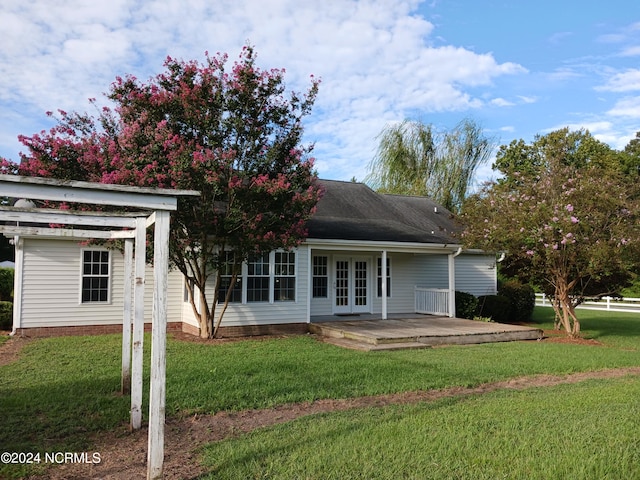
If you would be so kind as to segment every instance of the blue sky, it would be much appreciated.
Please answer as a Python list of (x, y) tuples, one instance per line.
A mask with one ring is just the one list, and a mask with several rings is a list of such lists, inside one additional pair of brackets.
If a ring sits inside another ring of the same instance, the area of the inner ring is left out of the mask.
[[(501, 145), (520, 138), (530, 142), (534, 137), (565, 126), (588, 129), (599, 139), (621, 149), (640, 129), (640, 7), (636, 0), (610, 0), (606, 2), (501, 0), (116, 0), (93, 2), (85, 0), (23, 0), (0, 3), (0, 31), (4, 32), (0, 54), (0, 156), (16, 160), (22, 147), (17, 140), (18, 134), (30, 135), (53, 125), (44, 113), (51, 110), (88, 111), (90, 96), (104, 102), (103, 94), (117, 75), (131, 73), (144, 80), (161, 71), (164, 57), (202, 60), (205, 52), (227, 52), (233, 60), (247, 41), (255, 46), (262, 68), (285, 68), (288, 88), (305, 91), (311, 73), (322, 79), (318, 101), (306, 124), (305, 141), (315, 143), (316, 165), (321, 178), (363, 180), (377, 147), (377, 136), (385, 126), (408, 118), (433, 124), (437, 128), (450, 128), (464, 118), (474, 118)], [(478, 181), (494, 176), (488, 165), (480, 171)]]

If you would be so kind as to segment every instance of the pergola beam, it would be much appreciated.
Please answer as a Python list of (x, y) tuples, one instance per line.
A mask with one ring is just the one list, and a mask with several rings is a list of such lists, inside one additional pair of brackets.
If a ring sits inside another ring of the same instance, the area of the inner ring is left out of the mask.
[(177, 196), (187, 195), (192, 196), (200, 195), (197, 191), (187, 190), (178, 190), (146, 188), (129, 186), (94, 183), (78, 181), (66, 181), (36, 177), (28, 177), (13, 175), (0, 175), (3, 196), (18, 198), (26, 198), (32, 200), (48, 200), (53, 201), (138, 208), (142, 209), (175, 211), (177, 207)]
[[(38, 209), (17, 209), (13, 207), (1, 207), (0, 212), (0, 221), (16, 222), (16, 225), (0, 225), (0, 231), (21, 235), (64, 238), (125, 238), (125, 261), (130, 276), (131, 270), (131, 236), (135, 237), (135, 255), (133, 295), (134, 307), (133, 348), (127, 346), (131, 339), (125, 332), (131, 314), (127, 312), (126, 301), (123, 316), (123, 382), (125, 377), (128, 361), (125, 357), (132, 352), (131, 393), (132, 398), (131, 421), (132, 427), (137, 428), (141, 426), (143, 336), (144, 328), (144, 278), (146, 245), (146, 228), (154, 223), (154, 285), (152, 323), (152, 337), (147, 474), (147, 480), (157, 480), (163, 477), (166, 376), (166, 342), (168, 265), (170, 212), (177, 210), (177, 196), (198, 196), (198, 192), (190, 190), (166, 190), (6, 175), (0, 175), (0, 196), (18, 198), (145, 209), (153, 211), (148, 215), (116, 215), (99, 212), (72, 212), (57, 210), (42, 212)], [(94, 226), (102, 229), (85, 229), (51, 228), (50, 224)], [(20, 225), (20, 223), (39, 224), (44, 226)], [(125, 286), (125, 296), (130, 295), (130, 290)], [(132, 281), (129, 275), (125, 282)]]

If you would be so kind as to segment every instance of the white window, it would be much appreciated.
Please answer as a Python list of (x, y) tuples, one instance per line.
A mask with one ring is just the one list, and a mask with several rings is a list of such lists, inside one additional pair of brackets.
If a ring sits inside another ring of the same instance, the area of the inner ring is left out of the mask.
[(81, 303), (105, 303), (109, 302), (110, 270), (110, 252), (106, 250), (82, 250)]
[(328, 298), (328, 256), (313, 256), (312, 263), (313, 272), (312, 277), (312, 292), (313, 298)]
[(247, 266), (247, 277), (246, 288), (247, 302), (269, 302), (271, 280), (270, 276), (269, 253), (258, 255), (250, 257)]
[[(377, 297), (382, 297), (382, 258), (378, 256), (377, 261)], [(390, 257), (387, 257), (386, 274), (386, 279), (387, 285), (386, 296), (391, 298), (391, 261)]]
[[(234, 262), (234, 253), (226, 251), (223, 266), (221, 270), (221, 275), (220, 284), (218, 290), (218, 303), (223, 304), (225, 301), (229, 287), (231, 284)], [(235, 282), (231, 294), (229, 302), (232, 303), (240, 303), (242, 300), (242, 274), (237, 274)]]
[[(243, 266), (242, 273), (238, 275), (231, 295), (230, 302), (235, 303), (277, 302), (296, 300), (296, 280), (297, 268), (295, 252), (278, 251), (251, 256)], [(228, 253), (229, 259), (225, 264), (221, 272), (221, 280), (218, 299), (219, 303), (223, 303), (229, 286), (231, 277), (232, 253)]]
[(296, 292), (296, 264), (294, 252), (275, 252), (274, 275), (274, 301), (294, 301)]

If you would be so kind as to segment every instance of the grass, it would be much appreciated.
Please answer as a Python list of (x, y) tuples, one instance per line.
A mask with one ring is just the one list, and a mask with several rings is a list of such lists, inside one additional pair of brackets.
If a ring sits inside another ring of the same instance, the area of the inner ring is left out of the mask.
[(257, 431), (243, 437), (209, 445), (201, 451), (205, 462), (211, 469), (208, 478), (223, 479), (267, 478), (274, 479), (308, 478), (313, 479), (373, 478), (378, 479), (534, 479), (567, 478), (575, 479), (640, 478), (640, 379), (625, 378), (608, 381), (597, 381), (517, 392), (497, 392), (477, 397), (450, 399), (416, 405), (366, 409), (309, 417), (285, 424)]
[[(605, 347), (539, 342), (518, 342), (436, 348), (416, 351), (356, 352), (320, 343), (306, 336), (266, 340), (250, 340), (213, 346), (169, 340), (167, 354), (167, 415), (175, 415), (261, 408), (287, 403), (327, 398), (341, 398), (459, 386), (470, 386), (527, 375), (568, 373), (640, 365), (637, 343), (640, 336), (640, 319), (638, 315), (589, 311), (580, 311), (585, 336), (602, 341)], [(0, 427), (0, 444), (6, 452), (86, 451), (92, 434), (116, 428), (128, 420), (129, 398), (118, 395), (120, 380), (120, 335), (89, 337), (66, 337), (37, 340), (27, 345), (18, 361), (0, 368), (0, 411), (4, 415)], [(553, 314), (551, 309), (537, 308), (533, 320), (543, 328), (552, 328)], [(374, 422), (368, 415), (383, 415), (375, 410), (367, 410), (358, 414), (363, 423)], [(0, 466), (0, 475), (18, 476), (22, 471)], [(448, 401), (442, 401), (437, 410), (449, 415)], [(509, 396), (518, 394), (506, 394), (502, 409), (508, 413)], [(147, 365), (150, 342), (146, 341)], [(314, 441), (310, 436), (304, 442), (311, 445)], [(144, 410), (149, 403), (145, 391)], [(334, 434), (341, 437), (342, 426)], [(305, 453), (314, 457), (313, 449)], [(567, 396), (573, 387), (567, 386)], [(561, 394), (557, 403), (563, 403)]]

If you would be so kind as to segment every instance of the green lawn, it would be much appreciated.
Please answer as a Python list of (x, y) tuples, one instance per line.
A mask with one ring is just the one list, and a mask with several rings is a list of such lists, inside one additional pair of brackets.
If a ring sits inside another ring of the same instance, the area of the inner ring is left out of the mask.
[[(319, 343), (309, 336), (267, 340), (250, 340), (213, 346), (204, 344), (169, 340), (167, 355), (167, 415), (267, 407), (285, 403), (326, 398), (341, 398), (459, 386), (470, 386), (527, 375), (546, 373), (557, 374), (639, 365), (640, 315), (579, 311), (585, 336), (601, 341), (605, 346), (599, 347), (541, 342), (519, 342), (436, 348), (415, 351), (357, 352)], [(0, 445), (4, 451), (83, 451), (90, 447), (89, 438), (94, 433), (117, 427), (128, 420), (129, 398), (118, 395), (120, 376), (120, 335), (89, 337), (66, 337), (37, 340), (26, 346), (18, 362), (0, 368), (0, 410), (4, 417), (0, 425)], [(376, 419), (389, 416), (420, 430), (410, 419), (429, 424), (434, 418), (417, 415), (417, 411), (440, 412), (452, 429), (464, 418), (472, 418), (482, 402), (489, 402), (484, 408), (502, 411), (495, 421), (505, 422), (499, 429), (515, 428), (528, 404), (534, 405), (528, 396), (540, 395), (541, 409), (567, 404), (577, 417), (587, 415), (598, 384), (588, 384), (522, 392), (502, 392), (471, 400), (446, 400), (427, 406), (363, 410), (358, 412), (303, 420), (276, 428), (293, 429), (285, 435), (325, 428), (330, 429), (324, 434), (337, 443), (349, 442), (350, 422), (361, 422), (353, 431), (363, 431), (364, 438), (371, 436), (371, 455), (375, 455), (375, 435), (366, 432), (365, 425), (392, 421)], [(227, 470), (214, 461), (226, 447), (225, 442), (214, 446), (206, 457), (221, 477), (246, 478), (244, 474)], [(638, 387), (636, 380), (610, 380), (600, 384), (622, 390), (616, 404), (628, 404), (623, 392)], [(309, 446), (305, 453), (310, 462), (327, 463), (312, 433), (302, 443)], [(284, 458), (269, 457), (264, 461), (278, 463), (295, 462), (298, 450), (282, 447), (277, 450)], [(534, 319), (542, 328), (551, 328), (553, 318), (551, 309), (537, 308)], [(466, 466), (458, 462), (457, 470), (433, 470), (438, 478), (457, 477)], [(273, 430), (267, 430), (241, 440), (249, 451), (256, 451), (253, 443)], [(306, 478), (336, 478), (348, 476), (318, 470)], [(431, 435), (448, 450), (442, 429), (420, 434)], [(539, 414), (539, 421), (552, 430), (556, 421)], [(615, 442), (619, 431), (604, 432), (604, 441)], [(506, 453), (513, 456), (514, 440), (505, 440)], [(415, 448), (408, 438), (406, 445), (399, 442), (398, 452)], [(506, 406), (522, 401), (522, 409), (513, 411)], [(0, 473), (17, 475), (17, 471), (0, 467)], [(573, 395), (583, 400), (570, 403), (562, 400)], [(496, 478), (500, 467), (495, 467), (487, 477)], [(407, 471), (401, 477), (424, 478)], [(274, 478), (289, 478), (285, 473), (274, 473)], [(467, 412), (457, 409), (473, 404)], [(146, 341), (147, 362), (150, 342)], [(472, 442), (461, 437), (457, 442)], [(335, 447), (346, 455), (347, 449)]]
[(430, 403), (360, 410), (309, 417), (285, 424), (253, 432), (240, 438), (212, 444), (203, 449), (202, 455), (210, 469), (210, 479), (236, 479), (259, 478), (282, 479), (470, 479), (625, 479), (640, 478), (640, 379), (624, 378), (607, 381), (594, 381), (548, 388), (533, 388), (519, 392), (501, 391), (481, 396), (447, 399)]

